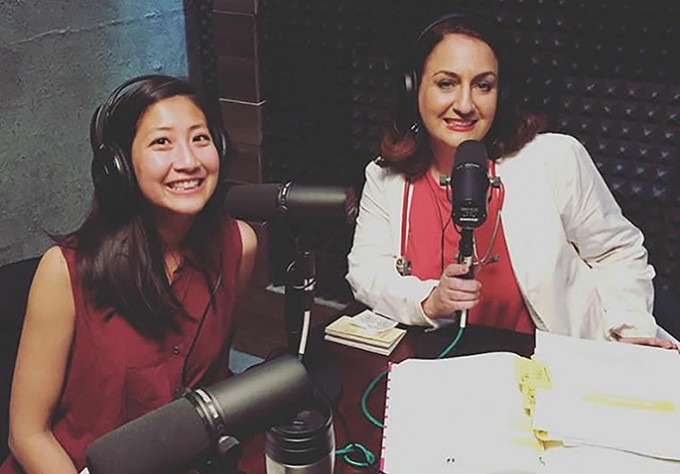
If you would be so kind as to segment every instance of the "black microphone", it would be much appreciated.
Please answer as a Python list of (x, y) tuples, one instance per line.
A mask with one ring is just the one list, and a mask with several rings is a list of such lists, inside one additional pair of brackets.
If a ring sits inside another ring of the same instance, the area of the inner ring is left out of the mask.
[[(481, 142), (473, 140), (468, 140), (461, 143), (456, 149), (450, 183), (452, 190), (452, 220), (460, 234), (459, 247), (457, 262), (468, 264), (469, 272), (460, 278), (473, 279), (473, 261), (474, 245), (473, 230), (485, 222), (487, 215), (487, 193), (489, 185), (487, 161), (488, 157), (485, 145)], [(464, 326), (468, 311), (462, 311), (461, 326)]]
[(231, 187), (226, 193), (226, 209), (231, 216), (240, 219), (251, 221), (265, 221), (284, 215), (298, 219), (337, 219), (353, 224), (357, 214), (357, 204), (354, 189), (338, 186), (310, 185), (296, 184), (292, 182), (284, 183), (254, 184), (238, 184)]
[(171, 472), (184, 472), (217, 455), (219, 445), (232, 437), (241, 439), (286, 422), (308, 404), (312, 398), (312, 384), (302, 363), (291, 356), (285, 355), (205, 388), (189, 391), (185, 396), (128, 423), (102, 436), (89, 445), (86, 450), (86, 463), (90, 474), (165, 474)]
[(457, 147), (450, 181), (452, 188), (452, 218), (455, 225), (463, 229), (473, 229), (482, 225), (487, 218), (487, 195), (489, 184), (487, 160), (488, 156), (486, 148), (482, 141), (468, 140), (463, 142)]

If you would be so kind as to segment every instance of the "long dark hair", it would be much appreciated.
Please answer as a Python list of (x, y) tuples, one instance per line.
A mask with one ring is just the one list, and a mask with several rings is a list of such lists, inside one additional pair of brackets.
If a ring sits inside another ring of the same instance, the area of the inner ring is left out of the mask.
[[(461, 34), (482, 40), (490, 46), (497, 58), (499, 66), (499, 92), (497, 109), (494, 121), (484, 140), (491, 158), (495, 159), (515, 153), (547, 127), (547, 121), (543, 115), (522, 111), (518, 105), (514, 89), (519, 85), (521, 67), (510, 68), (506, 50), (508, 41), (502, 38), (498, 30), (481, 18), (464, 15), (452, 15), (436, 23), (421, 33), (407, 62), (420, 82), (426, 60), (432, 51), (448, 34)], [(422, 176), (430, 166), (433, 160), (427, 133), (423, 125), (416, 105), (413, 111), (404, 112), (405, 104), (408, 100), (417, 104), (417, 99), (412, 97), (400, 97), (397, 101), (391, 125), (384, 133), (380, 146), (381, 150), (381, 166), (394, 169), (412, 179)]]
[[(103, 210), (95, 197), (90, 211), (81, 227), (72, 233), (57, 239), (60, 243), (76, 250), (77, 269), (85, 294), (97, 309), (108, 309), (107, 318), (116, 315), (122, 317), (141, 333), (160, 340), (169, 330), (177, 330), (179, 317), (186, 317), (186, 312), (171, 290), (166, 274), (164, 259), (164, 245), (154, 225), (151, 206), (145, 199), (139, 199), (137, 204), (123, 220)], [(132, 170), (131, 148), (141, 117), (148, 108), (159, 101), (176, 96), (186, 96), (202, 110), (212, 132), (220, 121), (209, 116), (208, 109), (194, 87), (188, 82), (174, 77), (157, 75), (136, 83), (120, 95), (111, 111), (106, 124), (106, 140), (116, 142)], [(183, 242), (183, 248), (200, 267), (209, 286), (221, 271), (222, 253), (220, 242), (224, 197), (224, 163), (221, 159), (220, 176), (215, 193), (197, 216)]]

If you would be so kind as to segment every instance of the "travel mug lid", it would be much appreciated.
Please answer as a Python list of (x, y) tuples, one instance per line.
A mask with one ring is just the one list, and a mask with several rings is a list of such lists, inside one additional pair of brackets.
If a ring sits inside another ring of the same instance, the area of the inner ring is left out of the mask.
[(292, 421), (286, 424), (273, 427), (266, 432), (266, 453), (269, 458), (282, 464), (297, 466), (315, 463), (321, 459), (334, 449), (334, 441), (331, 410), (326, 403), (319, 401), (313, 406), (300, 411)]

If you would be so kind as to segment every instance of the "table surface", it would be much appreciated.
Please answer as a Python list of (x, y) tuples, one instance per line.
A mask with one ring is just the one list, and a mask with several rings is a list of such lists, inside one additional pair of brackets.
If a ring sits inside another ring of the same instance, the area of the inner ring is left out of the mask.
[[(388, 361), (397, 362), (410, 358), (435, 358), (455, 337), (458, 327), (450, 327), (428, 332), (418, 328), (411, 328), (389, 357), (338, 344), (322, 341), (322, 327), (311, 337), (305, 362), (312, 376), (336, 401), (333, 423), (337, 449), (344, 447), (350, 441), (361, 443), (379, 458), (380, 453), (382, 430), (366, 419), (361, 410), (360, 401), (364, 390), (376, 376), (387, 369)], [(461, 339), (448, 356), (452, 357), (496, 351), (508, 351), (527, 356), (533, 352), (535, 336), (497, 329), (469, 325), (464, 331)], [(247, 474), (266, 474), (264, 459), (264, 436), (260, 435), (244, 443), (239, 468)], [(369, 410), (376, 419), (383, 420), (385, 396), (385, 378), (376, 385), (368, 400)], [(372, 471), (350, 466), (337, 455), (334, 473), (364, 473)]]

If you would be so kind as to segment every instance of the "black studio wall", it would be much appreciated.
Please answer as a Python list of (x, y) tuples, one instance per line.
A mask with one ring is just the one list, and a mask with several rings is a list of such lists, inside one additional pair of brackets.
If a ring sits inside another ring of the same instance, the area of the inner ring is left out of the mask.
[[(553, 130), (575, 135), (586, 145), (628, 218), (643, 230), (660, 286), (675, 289), (680, 279), (680, 185), (680, 76), (675, 63), (680, 52), (680, 4), (671, 0), (494, 0), (445, 1), (339, 0), (262, 0), (257, 14), (262, 95), (268, 99), (264, 110), (262, 179), (362, 186), (364, 164), (376, 156), (381, 133), (386, 124), (399, 64), (405, 50), (426, 20), (445, 12), (464, 10), (486, 15), (508, 32), (519, 57), (526, 56), (529, 74), (520, 94), (525, 106), (546, 112)], [(321, 229), (326, 244), (317, 252), (318, 295), (343, 301), (351, 297), (344, 279), (346, 254), (351, 244), (352, 229), (340, 226)], [(270, 243), (270, 275), (281, 284), (285, 267), (293, 256), (287, 229), (272, 225)]]

